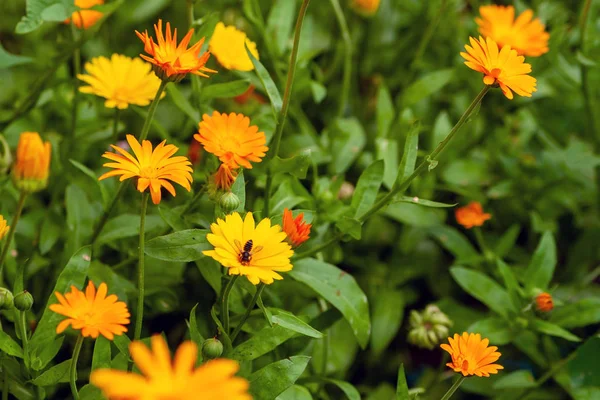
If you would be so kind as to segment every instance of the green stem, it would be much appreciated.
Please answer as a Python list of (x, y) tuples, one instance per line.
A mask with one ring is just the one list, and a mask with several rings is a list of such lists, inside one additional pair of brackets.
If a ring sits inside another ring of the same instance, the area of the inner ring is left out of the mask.
[(340, 95), (338, 113), (338, 117), (342, 117), (347, 109), (348, 100), (349, 100), (351, 78), (352, 72), (352, 63), (353, 49), (351, 37), (347, 22), (342, 9), (338, 0), (330, 0), (333, 7), (336, 18), (341, 31), (344, 44), (344, 57), (343, 72), (342, 89)]
[(22, 212), (27, 195), (27, 192), (21, 191), (14, 217), (13, 217), (7, 237), (0, 256), (0, 287), (3, 282), (3, 270), (4, 262), (6, 257), (18, 223), (20, 217)]
[(441, 400), (447, 400), (451, 398), (451, 397), (456, 391), (465, 379), (465, 376), (460, 376), (460, 377), (452, 386), (446, 393), (442, 398)]
[[(413, 60), (410, 66), (411, 70), (415, 70), (417, 68), (420, 61), (432, 37), (435, 32), (438, 25), (444, 13), (446, 6), (446, 0), (441, 0), (441, 4), (438, 6), (433, 3), (434, 2), (429, 2), (430, 7), (437, 7), (437, 12), (433, 20), (427, 25), (427, 29), (423, 35), (419, 44)], [(407, 82), (412, 84), (412, 79)]]
[[(590, 86), (588, 66), (581, 62), (582, 91), (583, 91), (586, 112), (588, 117), (589, 127), (591, 131), (591, 137), (595, 139), (597, 146), (600, 146), (600, 130), (596, 113), (594, 111), (595, 109), (594, 100)], [(586, 53), (586, 42), (588, 17), (592, 1), (590, 0), (585, 0), (580, 17), (579, 23), (580, 37), (580, 51), (585, 57)]]
[(142, 195), (140, 217), (139, 245), (138, 250), (138, 300), (136, 320), (134, 335), (134, 342), (140, 339), (142, 330), (144, 307), (145, 283), (145, 259), (144, 255), (145, 239), (145, 222), (149, 194), (144, 192)]
[(197, 191), (192, 199), (185, 204), (185, 206), (180, 215), (184, 215), (194, 208), (193, 207), (198, 204), (198, 202), (206, 191), (206, 186), (204, 186)]
[(264, 283), (260, 283), (257, 289), (255, 294), (252, 299), (241, 320), (237, 327), (235, 329), (230, 337), (232, 344), (235, 339), (240, 332), (242, 328), (249, 316), (252, 310), (256, 304), (260, 296), (266, 285)]
[(221, 303), (221, 308), (223, 327), (226, 335), (229, 335), (229, 296), (232, 289), (236, 281), (239, 277), (239, 275), (234, 275), (228, 282), (223, 292), (221, 300), (222, 304)]
[(186, 10), (188, 25), (188, 29), (192, 29), (193, 28), (194, 16), (194, 8), (195, 0), (187, 0), (187, 5)]
[[(74, 138), (76, 133), (77, 120), (78, 106), (79, 84), (78, 75), (81, 74), (81, 52), (79, 47), (76, 47), (73, 53), (73, 59), (74, 79), (72, 111), (71, 120), (71, 138)], [(78, 31), (72, 20), (71, 23), (71, 29), (73, 41), (75, 43), (77, 42)]]
[(75, 400), (79, 400), (79, 396), (76, 384), (77, 366), (78, 359), (80, 354), (84, 338), (82, 335), (79, 335), (76, 342), (70, 367), (70, 384), (72, 395)]
[(118, 126), (120, 118), (120, 110), (119, 108), (115, 108), (114, 121), (113, 120), (112, 138), (112, 142), (116, 142), (118, 138)]
[(116, 206), (125, 188), (125, 183), (124, 181), (120, 183), (116, 193), (111, 203), (107, 209), (106, 209), (101, 218), (93, 233), (91, 240), (92, 246), (96, 241), (102, 231), (102, 230), (109, 218), (112, 212)]
[[(300, 35), (304, 19), (310, 0), (303, 0), (299, 13), (296, 24), (292, 51), (289, 64), (286, 84), (282, 106), (278, 117), (277, 126), (271, 146), (270, 158), (274, 158), (278, 155), (283, 131), (289, 107), (293, 83), (295, 75), (298, 51), (300, 39)], [(264, 208), (264, 217), (269, 216), (270, 208), (269, 210), (270, 195), (273, 177), (270, 169), (268, 167), (267, 172), (267, 178), (265, 191)]]
[(169, 81), (162, 80), (161, 83), (151, 104), (141, 132), (139, 140), (140, 142), (146, 139), (155, 113), (162, 94), (164, 91)]
[(7, 368), (5, 363), (4, 362), (2, 366), (3, 372), (3, 381), (2, 396), (2, 400), (8, 400), (8, 390), (9, 392), (8, 385), (8, 375)]
[(23, 347), (24, 359), (26, 367), (29, 371), (30, 364), (29, 355), (29, 343), (27, 330), (26, 317), (26, 311), (19, 311), (20, 317), (20, 321), (19, 321), (21, 328), (21, 336)]

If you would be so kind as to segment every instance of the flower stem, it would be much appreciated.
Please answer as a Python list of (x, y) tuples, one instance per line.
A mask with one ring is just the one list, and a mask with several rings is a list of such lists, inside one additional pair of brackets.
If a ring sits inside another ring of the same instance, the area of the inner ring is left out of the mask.
[(30, 366), (29, 351), (29, 343), (27, 330), (26, 319), (26, 311), (19, 311), (20, 317), (20, 321), (19, 321), (21, 328), (21, 339), (22, 339), (24, 359), (27, 370), (29, 370)]
[(266, 285), (264, 283), (260, 283), (257, 289), (255, 294), (252, 299), (241, 320), (237, 327), (235, 329), (230, 337), (232, 343), (233, 343), (249, 316), (252, 310), (256, 304), (260, 296)]
[(112, 135), (112, 141), (115, 142), (117, 141), (118, 137), (118, 126), (120, 118), (120, 110), (119, 108), (115, 108), (115, 112), (114, 117)]
[[(412, 62), (411, 61), (410, 69), (414, 71), (418, 68), (419, 64), (424, 53), (443, 15), (445, 16), (446, 0), (441, 0), (441, 4), (437, 6), (432, 2), (429, 3), (431, 7), (437, 7), (437, 12), (434, 18), (429, 23), (425, 32), (422, 36), (420, 41), (416, 52)], [(407, 82), (412, 84), (412, 78)], [(411, 73), (411, 77), (413, 76)]]
[(192, 29), (193, 28), (194, 16), (194, 8), (195, 0), (187, 0), (187, 5), (186, 10), (188, 25), (188, 29)]
[[(77, 119), (78, 109), (78, 104), (79, 86), (78, 75), (81, 74), (81, 52), (79, 47), (76, 47), (73, 52), (73, 62), (74, 78), (72, 111), (71, 120), (71, 138), (74, 138), (76, 134)], [(76, 43), (78, 39), (78, 31), (72, 19), (71, 24), (71, 29), (73, 42)]]
[(146, 139), (156, 110), (162, 94), (164, 91), (169, 81), (162, 80), (161, 83), (151, 104), (140, 135), (139, 142)]
[[(594, 99), (590, 89), (589, 74), (588, 67), (585, 63), (581, 63), (581, 71), (582, 89), (584, 97), (585, 106), (589, 124), (589, 130), (591, 130), (591, 137), (596, 140), (596, 145), (600, 147), (600, 128), (598, 125), (597, 114), (593, 111), (595, 110)], [(579, 23), (580, 37), (580, 51), (585, 57), (586, 53), (586, 42), (588, 17), (592, 1), (590, 0), (585, 0), (580, 17)]]
[(134, 342), (140, 339), (142, 330), (144, 306), (145, 282), (145, 259), (144, 255), (145, 239), (145, 221), (149, 194), (145, 192), (142, 195), (140, 217), (139, 248), (138, 246), (138, 300), (135, 329), (134, 334)]
[(80, 354), (84, 338), (82, 335), (79, 335), (74, 349), (70, 367), (70, 384), (72, 395), (75, 400), (79, 400), (79, 396), (76, 384), (77, 366), (78, 359)]
[(0, 286), (3, 282), (3, 270), (4, 262), (6, 257), (17, 226), (20, 216), (22, 212), (27, 195), (27, 192), (21, 191), (14, 217), (13, 217), (7, 237), (0, 256)]
[[(278, 155), (283, 131), (289, 107), (291, 97), (291, 93), (295, 74), (301, 32), (304, 19), (310, 0), (303, 0), (299, 13), (296, 24), (292, 51), (289, 64), (286, 84), (282, 106), (278, 117), (277, 126), (271, 146), (270, 158), (274, 158)], [(265, 191), (264, 208), (264, 216), (269, 216), (270, 208), (269, 210), (270, 195), (273, 177), (270, 169), (268, 167), (267, 172), (267, 178)]]
[(222, 302), (221, 307), (223, 327), (226, 335), (229, 335), (229, 296), (232, 289), (236, 281), (239, 277), (239, 275), (234, 275), (228, 282), (224, 289), (221, 301)]
[(9, 392), (8, 385), (8, 375), (6, 363), (3, 363), (2, 367), (3, 371), (3, 381), (2, 396), (2, 400), (8, 400), (8, 390)]
[(101, 218), (93, 233), (91, 240), (92, 245), (95, 243), (107, 221), (118, 202), (124, 190), (125, 186), (125, 182), (121, 182), (109, 207), (106, 209)]
[(451, 398), (451, 397), (456, 391), (465, 379), (465, 376), (460, 376), (460, 377), (452, 386), (446, 393), (442, 398), (441, 400), (447, 400)]
[(343, 72), (342, 89), (340, 93), (339, 105), (337, 117), (342, 117), (347, 109), (349, 96), (352, 71), (352, 63), (353, 49), (351, 37), (347, 22), (342, 9), (338, 0), (330, 0), (341, 32), (344, 45), (344, 55)]

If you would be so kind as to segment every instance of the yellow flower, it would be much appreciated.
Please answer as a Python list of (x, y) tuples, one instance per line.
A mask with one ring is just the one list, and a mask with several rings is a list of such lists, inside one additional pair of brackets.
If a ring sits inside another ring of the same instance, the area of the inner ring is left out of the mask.
[(64, 21), (66, 24), (70, 23), (72, 17), (73, 23), (76, 27), (80, 29), (82, 28), (87, 29), (94, 25), (96, 22), (102, 18), (103, 14), (102, 12), (95, 10), (88, 10), (97, 5), (103, 5), (105, 0), (75, 0), (75, 5), (82, 10), (75, 11), (72, 16)]
[(234, 375), (240, 367), (236, 361), (224, 359), (218, 359), (207, 362), (195, 369), (197, 354), (197, 346), (192, 342), (188, 341), (180, 345), (173, 361), (166, 343), (162, 336), (156, 335), (151, 338), (151, 351), (141, 342), (133, 342), (130, 346), (130, 353), (136, 365), (143, 375), (118, 370), (106, 369), (101, 369), (93, 371), (90, 377), (90, 382), (101, 389), (104, 395), (110, 400), (195, 400), (199, 399), (208, 400), (252, 400), (247, 391), (249, 387), (248, 381)]
[(284, 278), (275, 271), (290, 271), (293, 267), (289, 259), (294, 253), (289, 244), (285, 242), (286, 234), (279, 225), (271, 225), (270, 218), (264, 218), (255, 228), (255, 222), (252, 213), (248, 212), (243, 221), (239, 213), (235, 212), (222, 219), (217, 219), (216, 223), (211, 224), (211, 233), (207, 234), (207, 240), (214, 246), (214, 250), (203, 251), (204, 254), (211, 257), (229, 269), (229, 275), (245, 275), (251, 283), (256, 285), (260, 282), (271, 284), (275, 280), (282, 280)]
[(490, 37), (501, 47), (508, 45), (520, 55), (537, 57), (549, 51), (548, 46), (549, 34), (545, 31), (545, 27), (538, 18), (533, 19), (533, 11), (529, 9), (525, 11), (515, 19), (515, 10), (513, 6), (488, 5), (479, 7), (481, 18), (475, 19), (479, 27), (479, 32), (485, 37)]
[(380, 4), (380, 0), (350, 0), (350, 4), (351, 8), (359, 14), (368, 17), (373, 16), (378, 10)]
[(55, 332), (60, 335), (70, 324), (73, 329), (81, 330), (82, 336), (96, 338), (101, 334), (109, 340), (113, 340), (115, 335), (121, 335), (128, 330), (125, 325), (129, 324), (130, 314), (125, 303), (118, 300), (116, 295), (107, 295), (107, 286), (104, 282), (100, 284), (97, 291), (95, 285), (90, 281), (84, 293), (71, 285), (71, 291), (63, 296), (61, 293), (55, 292), (60, 304), (50, 304), (49, 309), (68, 318), (59, 323)]
[(245, 44), (253, 56), (257, 59), (259, 59), (257, 48), (255, 43), (249, 40), (244, 32), (239, 30), (234, 26), (225, 26), (223, 22), (219, 22), (216, 26), (212, 37), (209, 44), (209, 50), (217, 59), (222, 66), (230, 70), (249, 71), (254, 70), (254, 66), (246, 51)]
[(133, 135), (126, 135), (126, 139), (134, 153), (135, 157), (126, 151), (117, 146), (110, 146), (119, 153), (105, 152), (102, 157), (114, 161), (103, 166), (115, 169), (102, 175), (99, 180), (114, 176), (121, 175), (120, 181), (134, 177), (138, 177), (137, 190), (143, 193), (149, 186), (153, 204), (159, 204), (161, 200), (161, 188), (163, 187), (174, 196), (176, 196), (175, 189), (169, 181), (177, 183), (189, 191), (191, 190), (192, 170), (190, 161), (184, 156), (171, 157), (179, 149), (173, 145), (165, 145), (166, 141), (161, 142), (153, 151), (151, 142), (144, 139), (141, 145)]
[(152, 71), (151, 66), (138, 58), (134, 59), (123, 55), (113, 54), (110, 59), (106, 57), (97, 57), (86, 63), (85, 68), (88, 74), (80, 74), (76, 77), (90, 85), (79, 87), (80, 92), (97, 95), (106, 99), (105, 104), (106, 108), (114, 108), (125, 109), (131, 104), (141, 106), (146, 106), (152, 101), (160, 85), (160, 81)]
[(471, 37), (470, 40), (471, 46), (465, 45), (467, 53), (461, 52), (460, 55), (466, 60), (465, 64), (470, 68), (484, 74), (483, 82), (487, 85), (498, 85), (501, 89), (505, 96), (509, 99), (513, 98), (513, 91), (522, 96), (531, 97), (533, 92), (537, 91), (536, 86), (536, 79), (528, 75), (531, 71), (531, 65), (524, 62), (524, 57), (517, 54), (517, 52), (507, 45), (499, 51), (498, 46), (495, 41), (489, 37), (485, 40), (481, 37), (477, 40)]
[(17, 148), (15, 161), (12, 171), (12, 178), (15, 185), (18, 189), (27, 192), (34, 192), (44, 189), (47, 185), (48, 180), (51, 156), (51, 144), (48, 142), (43, 142), (38, 133), (34, 132), (23, 132), (20, 136)]
[(501, 355), (497, 350), (496, 346), (488, 346), (489, 342), (487, 338), (482, 340), (480, 334), (476, 334), (464, 332), (461, 337), (459, 334), (454, 334), (454, 338), (448, 338), (450, 345), (441, 343), (440, 347), (451, 355), (452, 362), (445, 364), (456, 372), (461, 372), (464, 376), (475, 375), (481, 377), (489, 377), (490, 374), (496, 374), (503, 366), (492, 363), (498, 360)]
[(257, 126), (250, 126), (250, 119), (242, 114), (237, 114), (233, 113), (227, 114), (214, 111), (212, 117), (204, 113), (203, 120), (199, 125), (199, 133), (193, 137), (201, 143), (206, 151), (211, 153), (218, 157), (222, 163), (228, 164), (230, 168), (235, 169), (241, 166), (249, 169), (253, 168), (249, 161), (256, 162), (260, 162), (262, 157), (264, 157), (268, 149), (264, 132), (259, 132)]
[(215, 71), (205, 67), (211, 53), (205, 52), (200, 55), (201, 48), (204, 42), (204, 37), (188, 49), (187, 47), (194, 33), (193, 28), (188, 32), (178, 46), (177, 44), (177, 28), (172, 35), (169, 21), (166, 25), (166, 38), (163, 34), (162, 25), (162, 20), (159, 19), (158, 24), (154, 25), (158, 44), (149, 36), (147, 30), (142, 34), (136, 30), (136, 34), (145, 44), (144, 51), (152, 57), (140, 54), (143, 59), (153, 64), (153, 69), (157, 76), (163, 80), (177, 82), (182, 79), (189, 73), (205, 77), (209, 77), (205, 72), (215, 73)]
[(10, 228), (10, 227), (7, 222), (1, 214), (0, 217), (0, 240), (1, 240), (5, 237), (8, 232)]

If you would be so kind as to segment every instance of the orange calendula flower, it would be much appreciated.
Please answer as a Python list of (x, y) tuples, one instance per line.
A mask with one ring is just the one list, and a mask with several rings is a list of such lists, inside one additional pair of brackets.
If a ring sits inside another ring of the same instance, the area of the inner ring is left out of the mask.
[(448, 338), (450, 345), (441, 343), (440, 347), (451, 355), (452, 362), (445, 364), (456, 372), (460, 372), (465, 376), (475, 375), (481, 377), (489, 377), (490, 374), (496, 374), (503, 366), (496, 364), (491, 364), (498, 360), (501, 355), (497, 350), (497, 346), (489, 346), (489, 339), (482, 339), (480, 334), (476, 334), (464, 332), (461, 336), (455, 333), (453, 338)]
[(262, 157), (264, 157), (268, 148), (266, 145), (266, 137), (264, 133), (259, 131), (257, 126), (250, 126), (250, 119), (242, 114), (231, 113), (227, 114), (214, 111), (212, 115), (203, 114), (203, 120), (199, 125), (199, 133), (193, 137), (201, 143), (206, 151), (211, 153), (218, 157), (222, 163), (228, 164), (230, 168), (235, 169), (241, 166), (248, 169), (252, 168), (251, 162), (260, 162)]
[(49, 309), (68, 318), (59, 323), (56, 329), (57, 334), (62, 333), (70, 324), (73, 329), (80, 330), (83, 337), (97, 338), (100, 334), (112, 341), (115, 335), (119, 336), (128, 330), (125, 325), (130, 323), (130, 315), (126, 303), (119, 301), (116, 295), (107, 295), (108, 289), (105, 283), (100, 284), (97, 291), (94, 285), (90, 280), (85, 293), (71, 285), (71, 291), (63, 296), (61, 293), (55, 292), (60, 304), (50, 304)]
[(535, 297), (535, 301), (537, 310), (544, 312), (548, 312), (552, 310), (554, 307), (553, 299), (551, 295), (548, 293), (544, 292), (539, 294)]
[(221, 164), (217, 171), (214, 175), (214, 184), (218, 190), (226, 191), (230, 190), (237, 177), (238, 173), (237, 169), (232, 169), (226, 164)]
[(487, 85), (498, 85), (501, 89), (504, 95), (509, 99), (513, 99), (513, 91), (522, 96), (531, 97), (533, 92), (537, 91), (536, 86), (536, 79), (527, 74), (531, 72), (531, 65), (524, 62), (524, 57), (518, 55), (516, 51), (506, 44), (500, 51), (496, 42), (489, 37), (484, 39), (480, 36), (479, 40), (470, 37), (471, 46), (465, 45), (467, 53), (461, 52), (460, 55), (466, 60), (465, 64), (470, 68), (484, 74), (483, 82)]
[(479, 32), (485, 37), (490, 37), (501, 47), (508, 45), (520, 55), (537, 57), (549, 51), (548, 46), (549, 34), (545, 31), (545, 27), (538, 18), (533, 19), (533, 11), (529, 9), (525, 11), (515, 19), (515, 11), (514, 6), (488, 5), (479, 7), (481, 18), (475, 19), (479, 27)]
[(185, 342), (179, 346), (173, 361), (166, 342), (161, 335), (156, 335), (151, 338), (151, 349), (147, 348), (142, 342), (134, 342), (130, 344), (129, 351), (136, 365), (142, 374), (110, 369), (100, 369), (93, 371), (90, 377), (90, 382), (101, 389), (104, 395), (110, 400), (154, 400), (167, 399), (188, 400), (207, 399), (252, 400), (252, 396), (248, 394), (249, 382), (245, 379), (234, 376), (240, 367), (234, 360), (220, 359), (209, 361), (196, 368), (197, 352), (197, 345), (190, 341)]
[(194, 33), (193, 28), (188, 32), (177, 46), (177, 28), (172, 34), (169, 21), (166, 25), (166, 37), (163, 33), (162, 26), (162, 20), (159, 19), (158, 24), (154, 25), (158, 44), (149, 36), (147, 30), (143, 34), (135, 30), (136, 34), (145, 44), (144, 51), (150, 55), (139, 54), (143, 59), (153, 64), (153, 69), (157, 76), (163, 80), (178, 82), (190, 73), (204, 77), (210, 77), (205, 73), (215, 73), (216, 71), (205, 67), (211, 53), (205, 52), (200, 54), (201, 48), (204, 42), (204, 37), (188, 49), (187, 47)]
[(219, 22), (216, 26), (209, 44), (209, 49), (222, 66), (230, 70), (249, 71), (254, 70), (254, 66), (246, 51), (245, 47), (246, 45), (254, 58), (259, 59), (257, 48), (255, 43), (251, 41), (243, 31), (239, 30), (234, 26), (225, 26), (223, 22)]
[(466, 206), (458, 208), (455, 212), (455, 217), (458, 223), (467, 229), (469, 229), (475, 226), (482, 226), (485, 222), (491, 218), (491, 214), (483, 212), (482, 205), (478, 202), (471, 202)]
[(380, 0), (350, 0), (350, 4), (351, 8), (359, 14), (368, 17), (373, 16), (378, 10), (380, 4)]
[(126, 139), (134, 153), (135, 157), (118, 146), (110, 145), (113, 149), (119, 153), (105, 152), (102, 157), (115, 161), (103, 165), (115, 170), (106, 173), (99, 177), (99, 181), (114, 176), (121, 175), (120, 181), (134, 177), (138, 177), (137, 186), (137, 191), (142, 192), (149, 188), (153, 204), (159, 204), (161, 200), (161, 188), (163, 187), (174, 196), (176, 196), (175, 188), (169, 181), (175, 182), (190, 191), (192, 179), (191, 174), (192, 170), (190, 161), (185, 156), (170, 157), (178, 151), (177, 147), (171, 144), (165, 145), (166, 141), (161, 142), (153, 151), (151, 141), (143, 140), (141, 145), (133, 135), (126, 135)]
[(1, 214), (0, 217), (0, 240), (1, 240), (5, 237), (8, 232), (10, 228), (10, 227), (7, 222)]
[(305, 222), (303, 213), (298, 214), (295, 220), (291, 210), (285, 208), (283, 215), (283, 230), (287, 235), (287, 240), (293, 247), (297, 247), (309, 239), (310, 234), (310, 230), (312, 225)]
[(66, 19), (64, 22), (67, 23), (71, 23), (71, 19), (76, 27), (80, 29), (87, 29), (96, 24), (96, 22), (102, 18), (103, 14), (102, 12), (95, 10), (91, 10), (89, 9), (97, 5), (103, 5), (105, 0), (75, 0), (75, 5), (81, 9), (72, 13), (71, 18)]
[(47, 185), (49, 174), (51, 155), (51, 144), (42, 140), (38, 133), (34, 132), (23, 132), (20, 136), (17, 148), (15, 160), (12, 171), (12, 179), (15, 185), (19, 190), (27, 192), (34, 192), (44, 189)]

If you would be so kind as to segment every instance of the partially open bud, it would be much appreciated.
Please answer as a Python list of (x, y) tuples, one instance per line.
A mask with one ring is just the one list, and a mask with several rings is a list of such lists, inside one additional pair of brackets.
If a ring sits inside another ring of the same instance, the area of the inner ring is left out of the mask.
[(34, 303), (34, 300), (32, 295), (27, 291), (23, 291), (14, 297), (14, 307), (21, 311), (27, 311), (31, 309)]
[(283, 231), (287, 234), (286, 241), (293, 247), (297, 247), (309, 239), (310, 235), (311, 225), (304, 221), (304, 213), (300, 213), (294, 218), (291, 210), (285, 208), (283, 215)]
[(426, 348), (430, 350), (448, 337), (449, 332), (448, 328), (452, 325), (452, 321), (435, 305), (429, 305), (421, 312), (412, 309), (410, 316), (410, 330), (408, 338), (409, 342), (419, 347)]
[(543, 312), (547, 312), (551, 311), (554, 307), (554, 304), (552, 296), (548, 293), (544, 292), (542, 292), (535, 297), (536, 309), (539, 311)]
[(46, 188), (48, 180), (51, 156), (51, 146), (49, 142), (43, 142), (38, 133), (34, 132), (23, 132), (20, 136), (17, 148), (15, 162), (12, 171), (12, 179), (15, 187), (24, 192), (30, 193), (42, 190)]
[(5, 288), (0, 288), (0, 310), (5, 310), (12, 309), (14, 305), (14, 298), (12, 292)]
[(204, 360), (209, 360), (217, 358), (221, 356), (223, 352), (223, 344), (216, 338), (211, 338), (204, 341), (201, 348), (202, 354)]
[(8, 169), (12, 163), (12, 156), (8, 144), (5, 140), (4, 136), (0, 133), (0, 176), (4, 176), (7, 173)]
[(225, 215), (229, 214), (236, 210), (240, 204), (240, 200), (237, 195), (231, 192), (224, 192), (219, 199), (219, 204)]

